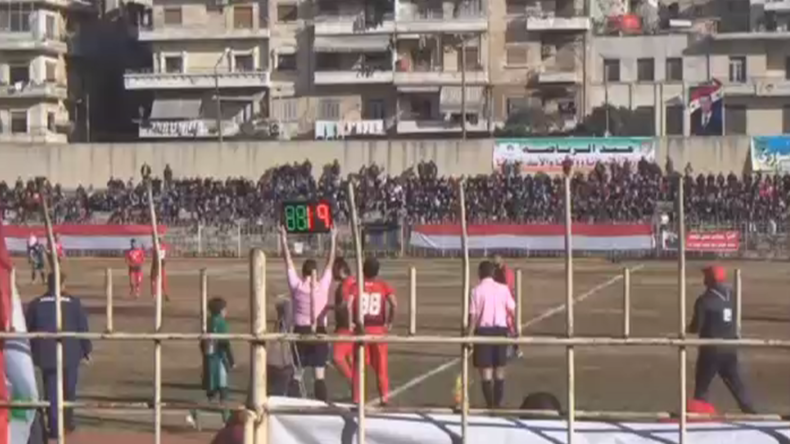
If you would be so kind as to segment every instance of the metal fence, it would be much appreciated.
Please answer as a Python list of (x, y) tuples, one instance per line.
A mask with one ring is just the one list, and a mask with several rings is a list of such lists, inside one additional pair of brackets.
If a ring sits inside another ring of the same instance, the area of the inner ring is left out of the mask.
[[(7, 330), (0, 332), (0, 339), (23, 338), (49, 338), (58, 340), (58, 355), (62, 355), (62, 338), (78, 338), (121, 341), (126, 340), (153, 341), (156, 345), (156, 376), (153, 382), (153, 401), (143, 403), (59, 403), (57, 407), (60, 427), (58, 443), (65, 443), (63, 428), (63, 406), (118, 408), (139, 408), (153, 410), (156, 444), (160, 444), (162, 408), (184, 408), (161, 401), (161, 342), (168, 341), (240, 340), (249, 343), (252, 358), (249, 398), (246, 408), (245, 444), (269, 444), (268, 428), (269, 414), (279, 412), (337, 415), (339, 411), (354, 411), (357, 423), (357, 443), (364, 444), (366, 416), (370, 412), (404, 411), (428, 413), (433, 412), (447, 413), (447, 409), (391, 408), (372, 408), (365, 404), (365, 343), (453, 344), (462, 345), (461, 444), (468, 443), (468, 420), (470, 414), (531, 414), (560, 417), (567, 420), (567, 443), (572, 444), (579, 441), (575, 433), (575, 419), (580, 418), (667, 418), (667, 412), (583, 412), (576, 409), (575, 351), (577, 347), (624, 346), (648, 346), (677, 348), (679, 357), (678, 412), (679, 418), (678, 439), (681, 444), (688, 443), (686, 402), (687, 348), (708, 345), (730, 345), (740, 347), (790, 348), (790, 341), (769, 339), (687, 339), (685, 330), (686, 290), (685, 255), (678, 255), (678, 302), (679, 320), (677, 337), (632, 338), (626, 326), (622, 337), (575, 337), (573, 254), (569, 220), (565, 224), (566, 301), (564, 309), (566, 316), (566, 335), (561, 337), (519, 336), (511, 338), (474, 336), (469, 329), (469, 315), (470, 263), (465, 221), (463, 188), (460, 187), (462, 242), (463, 291), (458, 294), (464, 310), (459, 322), (464, 333), (456, 337), (418, 335), (414, 321), (418, 307), (414, 272), (410, 272), (411, 280), (409, 335), (388, 334), (380, 336), (361, 334), (355, 336), (360, 401), (355, 408), (331, 406), (290, 409), (267, 406), (266, 361), (267, 341), (294, 341), (347, 342), (349, 337), (336, 335), (298, 335), (290, 333), (269, 333), (267, 318), (266, 255), (260, 248), (250, 252), (250, 302), (251, 324), (249, 333), (223, 334), (207, 334), (204, 324), (200, 333), (169, 333), (162, 331), (162, 298), (157, 296), (156, 330), (152, 333), (115, 332), (112, 326), (112, 292), (108, 273), (107, 310), (108, 320), (107, 331), (102, 333), (74, 333), (61, 331), (61, 310), (57, 308), (58, 327), (55, 333), (21, 333)], [(469, 368), (470, 346), (475, 344), (513, 344), (560, 347), (566, 350), (567, 409), (562, 413), (471, 409), (469, 403)], [(229, 250), (238, 253), (247, 246), (249, 237), (264, 245), (270, 245), (270, 229), (251, 233), (238, 229), (235, 235), (236, 243)], [(225, 245), (235, 234), (213, 233), (210, 243), (202, 226), (199, 233), (187, 233), (193, 246), (196, 241), (200, 248), (212, 248), (215, 240)], [(363, 249), (355, 216), (352, 224), (357, 271), (361, 274)], [(33, 403), (4, 402), (1, 407), (30, 407), (47, 406), (47, 402)], [(777, 420), (779, 415), (734, 415), (730, 418)], [(680, 251), (685, 251), (685, 225), (678, 225)], [(206, 313), (205, 273), (202, 280), (201, 303), (202, 314)], [(566, 177), (566, 215), (570, 214), (570, 179)], [(519, 290), (516, 295), (517, 321), (521, 325), (521, 299)], [(221, 407), (214, 405), (189, 405), (194, 407), (214, 410)], [(62, 360), (58, 357), (58, 378), (62, 380)], [(358, 291), (363, 294), (363, 279), (357, 279)], [(627, 306), (629, 292), (626, 287), (624, 301)], [(57, 399), (63, 401), (62, 384)], [(353, 188), (349, 193), (353, 209)], [(361, 312), (362, 298), (356, 298)], [(56, 300), (60, 302), (60, 292), (56, 290)], [(224, 245), (219, 251), (227, 251)], [(623, 277), (627, 285), (629, 277)]]
[[(175, 255), (190, 257), (241, 257), (252, 248), (259, 248), (270, 255), (280, 253), (277, 227), (271, 225), (243, 224), (212, 226), (196, 225), (168, 226), (167, 238), (173, 249)], [(737, 248), (733, 250), (687, 251), (688, 256), (694, 258), (771, 259), (790, 259), (790, 233), (776, 229), (776, 225), (765, 222), (689, 225), (687, 231), (694, 233), (720, 233), (734, 231), (739, 233)], [(379, 257), (461, 257), (461, 249), (434, 249), (409, 245), (413, 226), (401, 225), (386, 229), (362, 230), (362, 241), (366, 254)], [(610, 252), (574, 250), (575, 256), (603, 256), (613, 260), (645, 258), (670, 258), (678, 256), (676, 248), (666, 248), (662, 240), (662, 233), (668, 229), (656, 224), (654, 231), (654, 249)], [(471, 249), (470, 254), (474, 257), (498, 253), (508, 257), (562, 257), (565, 253), (561, 250), (487, 249)], [(323, 255), (329, 247), (328, 235), (317, 235), (291, 236), (298, 253)], [(350, 256), (354, 256), (353, 237), (347, 228), (341, 228), (338, 237), (338, 246), (340, 253)]]

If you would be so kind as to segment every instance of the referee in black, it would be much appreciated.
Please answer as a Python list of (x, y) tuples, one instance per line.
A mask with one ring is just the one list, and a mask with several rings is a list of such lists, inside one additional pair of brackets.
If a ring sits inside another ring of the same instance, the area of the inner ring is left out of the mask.
[[(721, 266), (708, 266), (703, 271), (706, 290), (696, 301), (692, 320), (687, 329), (688, 333), (698, 334), (702, 339), (737, 339), (734, 304), (731, 289), (724, 284), (726, 280), (726, 271)], [(699, 346), (696, 368), (694, 399), (708, 402), (709, 387), (715, 376), (719, 375), (735, 399), (743, 413), (752, 414), (756, 413), (740, 374), (738, 361), (737, 348), (730, 346)]]
[[(473, 289), (469, 313), (470, 317), (469, 328), (477, 336), (502, 337), (506, 339), (509, 335), (509, 325), (513, 325), (515, 309), (515, 302), (507, 285), (496, 282), (494, 278), (496, 267), (494, 263), (486, 260), (480, 263), (478, 270), (479, 284)], [(507, 360), (508, 345), (478, 344), (474, 346), (473, 355), (474, 366), (480, 371), (482, 391), (488, 408), (500, 408), (504, 397), (504, 389), (505, 367)]]

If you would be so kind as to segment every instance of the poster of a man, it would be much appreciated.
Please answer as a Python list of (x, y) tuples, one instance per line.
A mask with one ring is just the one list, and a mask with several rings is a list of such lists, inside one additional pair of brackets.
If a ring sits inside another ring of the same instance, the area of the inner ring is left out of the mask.
[(689, 108), (691, 124), (691, 135), (698, 136), (719, 136), (723, 135), (723, 89), (721, 83), (715, 79), (709, 83), (695, 87), (690, 89), (690, 99)]

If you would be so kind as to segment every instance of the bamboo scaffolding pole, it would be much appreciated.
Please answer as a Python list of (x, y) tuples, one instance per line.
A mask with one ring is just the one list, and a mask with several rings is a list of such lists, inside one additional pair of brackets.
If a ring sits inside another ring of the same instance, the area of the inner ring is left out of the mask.
[[(150, 167), (144, 165), (142, 173), (144, 182), (146, 187), (154, 252), (154, 259), (156, 266), (156, 280), (154, 289), (155, 307), (155, 331), (160, 333), (162, 326), (162, 280), (163, 276), (162, 261), (162, 253), (158, 230), (157, 218), (156, 211), (153, 199), (153, 188), (152, 181), (150, 177)], [(155, 444), (161, 444), (162, 435), (161, 410), (162, 380), (162, 345), (160, 340), (154, 339), (154, 440)]]
[[(357, 310), (356, 326), (359, 335), (363, 335), (364, 329), (363, 297), (364, 293), (364, 280), (360, 222), (358, 217), (355, 199), (355, 193), (353, 181), (349, 181), (348, 186), (348, 197), (351, 214), (352, 231), (356, 255), (358, 297), (356, 298)], [(357, 432), (358, 444), (365, 444), (366, 429), (365, 426), (365, 388), (366, 386), (365, 343), (361, 342), (356, 342), (356, 355), (357, 389), (359, 394), (357, 416), (358, 430)]]
[[(679, 245), (678, 248), (678, 304), (679, 314), (678, 333), (679, 339), (686, 339), (686, 260), (685, 256), (686, 248), (685, 218), (684, 197), (684, 182), (682, 176), (679, 176), (679, 180), (677, 206), (677, 225)], [(687, 443), (687, 413), (686, 411), (687, 399), (686, 387), (687, 383), (687, 349), (684, 345), (679, 348), (679, 411), (679, 444), (683, 444)]]
[(113, 274), (111, 268), (105, 268), (105, 284), (106, 306), (106, 331), (111, 333), (114, 329), (113, 310)]
[(736, 316), (735, 320), (736, 324), (736, 329), (737, 337), (741, 338), (742, 332), (742, 278), (741, 269), (735, 269), (735, 308)]
[(517, 269), (515, 274), (515, 278), (516, 294), (515, 293), (516, 301), (516, 328), (517, 336), (521, 336), (523, 332), (523, 280), (522, 269)]
[[(469, 253), (465, 194), (465, 181), (461, 180), (458, 185), (459, 205), (459, 214), (461, 225), (461, 238), (463, 255), (462, 258), (462, 273), (463, 279), (462, 296), (462, 305), (461, 336), (466, 337), (470, 336), (469, 321), (469, 306), (471, 292), (470, 285)], [(462, 371), (461, 424), (461, 444), (468, 444), (469, 397), (469, 367), (470, 349), (469, 345), (465, 344), (461, 347)]]
[[(568, 338), (574, 338), (574, 297), (572, 232), (571, 174), (571, 168), (567, 168), (564, 175), (565, 251), (566, 259), (565, 263), (566, 279), (566, 333)], [(573, 444), (575, 440), (575, 350), (571, 344), (566, 350), (567, 402), (567, 444)]]
[(409, 269), (409, 281), (410, 285), (409, 298), (409, 335), (413, 336), (416, 335), (417, 315), (417, 297), (416, 274), (416, 267), (412, 266)]
[[(49, 196), (46, 189), (47, 182), (41, 182), (39, 192), (41, 198), (42, 208), (44, 215), (47, 239), (48, 239), (50, 260), (53, 276), (53, 288), (48, 289), (54, 292), (55, 303), (56, 333), (62, 333), (63, 322), (62, 303), (61, 280), (61, 268), (54, 236), (53, 224), (49, 212)], [(63, 350), (63, 337), (56, 337), (56, 370), (57, 430), (56, 432), (58, 444), (65, 444), (64, 408), (63, 404), (64, 400), (64, 385)]]
[(630, 275), (630, 269), (627, 267), (623, 269), (623, 337), (628, 338), (631, 334), (631, 308)]
[[(245, 434), (245, 441), (249, 443), (251, 438), (254, 444), (268, 444), (268, 415), (263, 411), (266, 405), (268, 395), (267, 378), (267, 353), (265, 342), (257, 341), (250, 343), (251, 363), (250, 382), (251, 398), (248, 410), (251, 414), (246, 415), (246, 421), (255, 423), (250, 427), (245, 427), (245, 430), (251, 428), (253, 433), (252, 437)], [(251, 333), (255, 335), (265, 334), (267, 330), (266, 259), (265, 253), (259, 248), (251, 251), (250, 260), (250, 291)]]

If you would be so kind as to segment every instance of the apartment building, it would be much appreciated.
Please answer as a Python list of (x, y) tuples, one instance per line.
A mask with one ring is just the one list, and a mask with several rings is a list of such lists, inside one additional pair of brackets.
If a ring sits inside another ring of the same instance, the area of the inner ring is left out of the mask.
[(183, 3), (154, 2), (153, 7), (142, 11), (140, 19), (139, 41), (150, 46), (152, 56), (151, 68), (124, 74), (125, 90), (147, 94), (152, 98), (149, 105), (140, 108), (140, 137), (171, 138), (229, 137), (241, 133), (259, 131), (256, 123), (268, 116), (270, 79), (268, 8), (267, 1), (244, 1), (231, 3), (226, 0), (209, 0)]
[(489, 19), (492, 54), (491, 68), (495, 110), (494, 121), (503, 122), (511, 115), (530, 108), (542, 110), (554, 120), (557, 127), (570, 127), (576, 124), (583, 108), (583, 87), (586, 39), (591, 28), (591, 21), (582, 0), (499, 0), (491, 2)]
[(674, 34), (643, 36), (595, 37), (592, 44), (590, 61), (587, 112), (606, 103), (631, 109), (652, 117), (653, 126), (648, 131), (657, 135), (690, 135), (690, 126), (685, 106), (689, 101), (689, 91), (694, 87), (711, 79), (718, 79), (724, 85), (724, 134), (774, 135), (790, 132), (790, 48), (787, 44), (790, 34), (785, 31), (769, 31), (755, 30), (750, 32), (699, 34)]
[(67, 66), (69, 62), (69, 39), (77, 30), (81, 20), (94, 14), (93, 4), (79, 0), (6, 0), (0, 4), (0, 142), (67, 142), (71, 126)]

